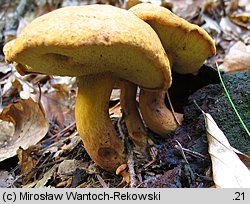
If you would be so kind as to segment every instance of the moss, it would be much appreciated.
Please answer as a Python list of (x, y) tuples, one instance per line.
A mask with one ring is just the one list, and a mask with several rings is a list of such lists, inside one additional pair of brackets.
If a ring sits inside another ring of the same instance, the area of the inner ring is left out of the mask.
[[(217, 100), (215, 100), (213, 109), (211, 113), (218, 125), (224, 133), (233, 147), (246, 154), (250, 155), (250, 139), (240, 122), (238, 118), (230, 104), (228, 99), (223, 89), (220, 94), (217, 96)], [(248, 129), (250, 129), (250, 71), (246, 72), (231, 74), (223, 74), (223, 80), (235, 106)]]

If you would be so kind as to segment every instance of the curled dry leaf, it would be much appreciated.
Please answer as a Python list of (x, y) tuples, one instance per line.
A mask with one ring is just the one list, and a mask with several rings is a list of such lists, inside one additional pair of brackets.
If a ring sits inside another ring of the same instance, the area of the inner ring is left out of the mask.
[(1, 135), (0, 142), (0, 162), (8, 158), (15, 156), (19, 147), (26, 149), (30, 146), (37, 144), (46, 134), (48, 130), (49, 126), (48, 122), (45, 117), (43, 112), (38, 104), (31, 99), (27, 99), (13, 104), (11, 104), (4, 108), (0, 116), (0, 121), (4, 121), (8, 122), (10, 126), (14, 126), (15, 131), (7, 131), (8, 135)]
[(219, 67), (221, 71), (228, 73), (238, 72), (250, 70), (250, 45), (246, 46), (243, 42), (239, 41), (233, 45), (226, 56), (224, 61)]
[(221, 130), (220, 130), (210, 114), (204, 113), (206, 125), (208, 142), (209, 144), (209, 153), (212, 161), (213, 177), (214, 182), (217, 188), (250, 188), (250, 172), (246, 165), (243, 163), (230, 145), (227, 139)]

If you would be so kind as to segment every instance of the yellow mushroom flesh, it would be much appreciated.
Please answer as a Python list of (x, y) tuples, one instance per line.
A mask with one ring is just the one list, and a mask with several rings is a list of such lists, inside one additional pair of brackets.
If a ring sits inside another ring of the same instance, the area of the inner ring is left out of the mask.
[(120, 85), (121, 90), (121, 94), (120, 99), (122, 110), (124, 117), (125, 123), (128, 130), (128, 135), (133, 142), (135, 144), (140, 147), (146, 147), (148, 138), (144, 126), (143, 122), (140, 115), (136, 99), (137, 91), (137, 85), (136, 85), (132, 83), (123, 81)]
[(84, 145), (87, 151), (87, 152), (91, 153), (91, 158), (95, 161), (103, 168), (109, 171), (112, 171), (118, 167), (118, 166), (126, 161), (125, 153), (123, 144), (117, 134), (109, 117), (109, 103), (110, 95), (114, 85), (115, 81), (111, 74), (107, 73), (108, 74), (103, 74), (87, 76), (78, 77), (78, 93), (77, 97), (75, 115), (77, 128), (80, 135), (84, 142)]

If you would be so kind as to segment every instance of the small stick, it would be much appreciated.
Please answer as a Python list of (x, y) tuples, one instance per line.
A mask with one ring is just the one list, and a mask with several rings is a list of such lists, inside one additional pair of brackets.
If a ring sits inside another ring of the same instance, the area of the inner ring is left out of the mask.
[(41, 101), (42, 94), (41, 89), (40, 83), (38, 83), (38, 87), (39, 91), (38, 96), (38, 101), (37, 102), (40, 108), (43, 113), (43, 114), (46, 118), (46, 113), (42, 104)]
[(41, 144), (43, 144), (49, 141), (50, 140), (57, 138), (57, 137), (62, 135), (67, 131), (72, 128), (75, 128), (76, 124), (74, 121), (73, 123), (72, 123), (68, 126), (62, 130), (58, 133), (57, 133), (51, 137), (41, 142)]
[(189, 164), (188, 160), (187, 159), (183, 150), (183, 148), (181, 144), (176, 140), (175, 140), (177, 144), (179, 147), (180, 153), (181, 151), (182, 156), (187, 164)]
[[(206, 159), (208, 159), (208, 157), (197, 152), (184, 148), (182, 148), (185, 153), (186, 151), (186, 153), (191, 155), (197, 158)], [(180, 150), (179, 145), (177, 148)]]
[(224, 0), (220, 0), (221, 8), (222, 6), (223, 17), (226, 17), (226, 13)]
[(106, 185), (106, 183), (103, 179), (99, 174), (96, 175), (98, 180), (99, 181), (103, 188), (108, 188), (109, 187), (107, 183)]
[(55, 164), (57, 164), (65, 160), (66, 159), (62, 159), (60, 160), (54, 161), (43, 165), (38, 167), (34, 167), (30, 170), (16, 177), (16, 179), (11, 183), (13, 184), (15, 183), (20, 179), (26, 176), (32, 172), (35, 171), (33, 172), (37, 172), (39, 169), (51, 166)]
[(171, 109), (173, 115), (178, 125), (182, 125), (181, 124), (176, 115), (174, 109), (172, 105), (168, 91), (166, 91), (166, 95)]
[(129, 149), (128, 152), (128, 163), (127, 161), (130, 177), (130, 187), (132, 188), (136, 186), (138, 182), (137, 183), (136, 176), (134, 168), (134, 165), (133, 152), (132, 148), (127, 148)]
[(124, 114), (122, 114), (122, 117), (120, 117), (117, 123), (117, 125), (119, 132), (121, 138), (124, 143), (125, 140), (125, 135), (122, 127), (122, 123), (124, 120)]

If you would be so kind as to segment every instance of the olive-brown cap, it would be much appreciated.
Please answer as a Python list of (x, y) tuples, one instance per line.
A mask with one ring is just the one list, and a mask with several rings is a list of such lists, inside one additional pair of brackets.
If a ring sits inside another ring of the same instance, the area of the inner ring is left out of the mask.
[(174, 71), (182, 74), (191, 73), (196, 73), (201, 66), (208, 57), (215, 55), (216, 51), (215, 45), (213, 40), (208, 34), (205, 30), (194, 24), (192, 24), (174, 14), (166, 8), (155, 5), (148, 3), (143, 3), (136, 5), (129, 10), (137, 16), (148, 23), (156, 32), (161, 40), (162, 44), (165, 49), (167, 54), (172, 60), (173, 65), (172, 66)]
[(51, 75), (78, 76), (108, 72), (118, 78), (128, 80), (142, 87), (151, 89), (168, 88), (171, 84), (171, 76), (168, 59), (160, 41), (154, 30), (146, 23), (128, 11), (108, 5), (88, 5), (90, 6), (67, 7), (56, 10), (37, 18), (26, 27), (16, 39), (8, 43), (4, 47), (4, 51), (6, 62), (10, 63), (14, 63), (18, 71), (22, 74), (33, 72)]

